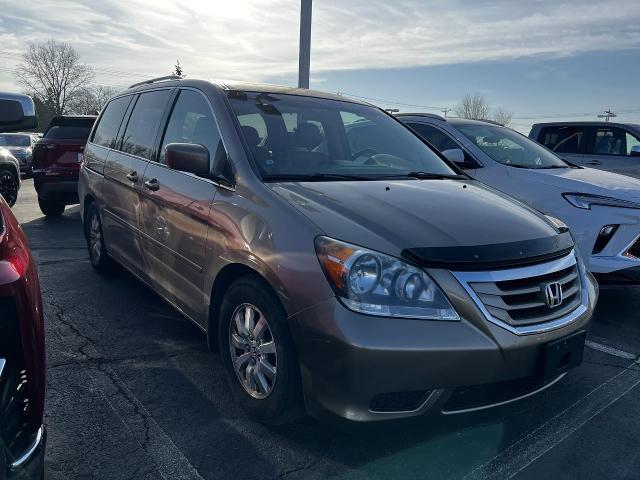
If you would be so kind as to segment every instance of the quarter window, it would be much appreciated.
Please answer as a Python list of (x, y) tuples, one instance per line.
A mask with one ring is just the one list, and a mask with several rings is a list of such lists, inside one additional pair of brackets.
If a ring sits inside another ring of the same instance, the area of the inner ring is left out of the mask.
[(582, 140), (584, 136), (584, 129), (581, 127), (567, 126), (553, 126), (549, 127), (544, 127), (541, 132), (539, 140), (544, 146), (556, 153), (579, 153)]
[(160, 161), (164, 163), (164, 151), (167, 144), (174, 143), (180, 143), (199, 144), (207, 148), (215, 166), (220, 165), (220, 161), (226, 158), (225, 150), (216, 124), (211, 109), (202, 94), (189, 90), (182, 90), (173, 108), (162, 142)]
[(113, 100), (106, 106), (92, 139), (94, 143), (110, 148), (116, 148), (118, 132), (126, 111), (131, 100), (132, 96), (125, 96)]
[(127, 125), (121, 149), (123, 152), (152, 160), (154, 151), (154, 143), (163, 112), (170, 95), (170, 90), (160, 90), (141, 94), (136, 103)]

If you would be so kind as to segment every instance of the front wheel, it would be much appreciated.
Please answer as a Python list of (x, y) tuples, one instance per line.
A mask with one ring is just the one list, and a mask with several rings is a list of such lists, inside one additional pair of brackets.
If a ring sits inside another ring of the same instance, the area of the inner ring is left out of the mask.
[(114, 262), (108, 254), (106, 250), (101, 222), (98, 210), (94, 202), (87, 209), (84, 221), (85, 236), (87, 243), (88, 251), (90, 260), (93, 267), (99, 274), (108, 274), (112, 272), (114, 268)]
[(45, 216), (52, 217), (57, 217), (61, 216), (64, 212), (65, 208), (65, 204), (57, 200), (47, 200), (39, 198), (38, 203), (41, 211)]
[(258, 276), (251, 275), (240, 279), (231, 285), (222, 302), (218, 327), (219, 347), (222, 359), (227, 371), (227, 377), (234, 396), (252, 418), (260, 422), (270, 425), (278, 425), (292, 421), (303, 414), (302, 395), (299, 366), (292, 338), (286, 322), (286, 314), (278, 299), (266, 282)]
[(7, 203), (10, 207), (16, 204), (18, 195), (19, 185), (19, 180), (16, 174), (9, 170), (3, 169), (5, 170), (0, 170), (0, 195), (2, 195)]

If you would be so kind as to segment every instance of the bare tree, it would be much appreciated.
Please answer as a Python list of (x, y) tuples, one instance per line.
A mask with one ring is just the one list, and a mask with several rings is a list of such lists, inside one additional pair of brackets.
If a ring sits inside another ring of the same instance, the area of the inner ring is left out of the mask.
[(502, 107), (496, 107), (493, 111), (493, 120), (503, 125), (508, 127), (511, 123), (513, 118), (513, 113), (507, 110)]
[(88, 65), (80, 63), (78, 54), (69, 43), (50, 40), (44, 43), (29, 45), (27, 52), (23, 54), (22, 63), (16, 68), (17, 82), (24, 87), (28, 93), (41, 99), (43, 103), (53, 110), (55, 114), (65, 114), (69, 102), (80, 89), (89, 85), (94, 77), (93, 69)]
[(73, 97), (69, 100), (67, 109), (68, 113), (83, 115), (94, 115), (99, 113), (110, 98), (120, 91), (118, 88), (109, 86), (99, 85), (88, 87), (83, 87), (77, 90)]
[(486, 99), (482, 94), (466, 94), (455, 110), (456, 114), (460, 117), (468, 119), (476, 119), (480, 120), (489, 118), (490, 109)]

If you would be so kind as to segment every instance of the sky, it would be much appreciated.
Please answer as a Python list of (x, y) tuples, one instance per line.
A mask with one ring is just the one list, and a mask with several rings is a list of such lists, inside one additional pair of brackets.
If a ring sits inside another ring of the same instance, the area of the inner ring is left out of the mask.
[[(640, 122), (640, 0), (372, 0), (314, 0), (311, 61), (311, 88), (367, 99), (385, 108), (436, 113), (456, 106), (466, 93), (483, 93), (492, 107), (502, 107), (514, 113), (513, 127), (526, 132), (532, 123), (548, 120), (575, 119), (595, 119), (597, 113), (610, 108), (618, 113), (617, 121)], [(80, 55), (81, 61), (94, 67), (98, 84), (122, 87), (150, 77), (169, 74), (178, 58), (188, 78), (248, 80), (293, 85), (297, 83), (299, 19), (299, 0), (176, 0), (48, 0), (28, 1), (0, 0), (0, 91), (20, 91), (13, 73), (27, 44), (52, 39), (71, 43)]]

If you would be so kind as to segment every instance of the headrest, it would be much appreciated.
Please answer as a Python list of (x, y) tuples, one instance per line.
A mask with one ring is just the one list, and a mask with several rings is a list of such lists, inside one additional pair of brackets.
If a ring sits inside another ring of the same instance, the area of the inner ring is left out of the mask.
[(294, 134), (294, 143), (296, 147), (302, 147), (310, 150), (318, 146), (322, 142), (324, 138), (320, 130), (317, 125), (306, 122), (299, 125)]
[(260, 139), (258, 132), (254, 127), (248, 126), (242, 126), (241, 128), (244, 136), (246, 140), (250, 147), (258, 146)]

